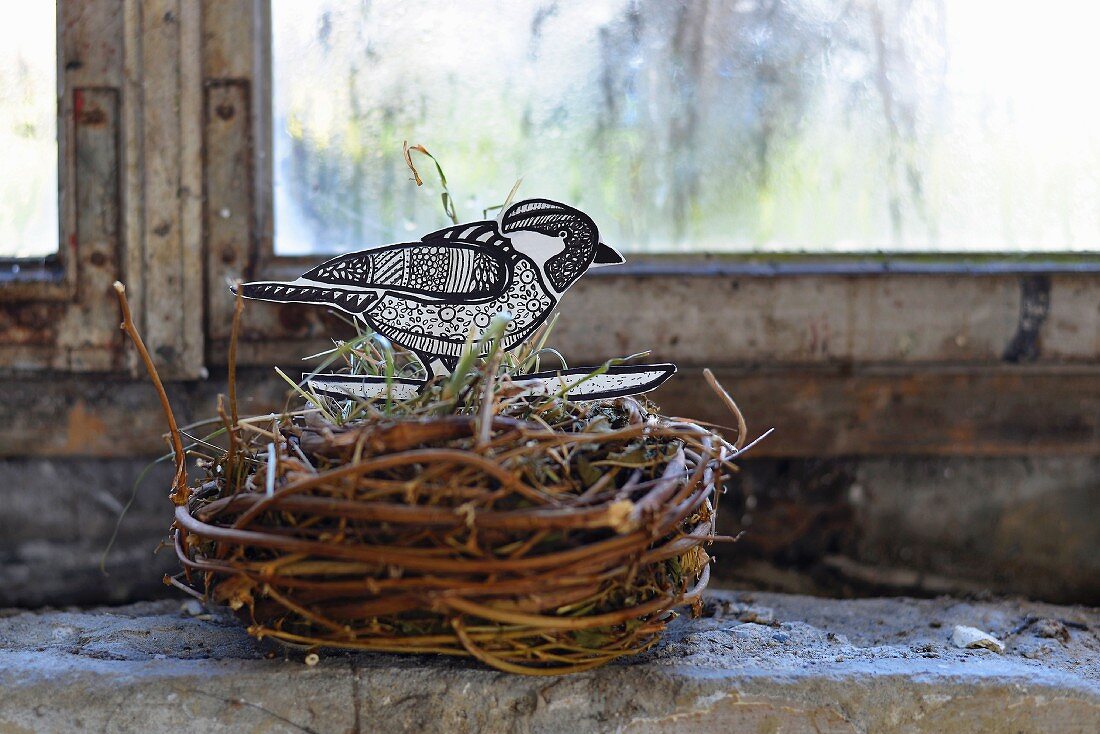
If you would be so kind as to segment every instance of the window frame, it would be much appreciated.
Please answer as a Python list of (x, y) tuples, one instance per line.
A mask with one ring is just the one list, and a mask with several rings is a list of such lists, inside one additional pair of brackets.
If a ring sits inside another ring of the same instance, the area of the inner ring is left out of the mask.
[[(118, 309), (111, 283), (123, 279), (131, 289), (131, 304), (154, 358), (167, 379), (194, 378), (204, 373), (201, 219), (195, 215), (201, 207), (201, 134), (197, 100), (201, 96), (199, 5), (182, 0), (57, 0), (59, 204), (59, 246), (57, 255), (39, 259), (6, 259), (0, 269), (0, 364), (5, 372), (132, 372), (137, 366), (117, 328)], [(147, 289), (161, 297), (143, 298)]]
[[(78, 10), (72, 0), (59, 0), (57, 5), (56, 38), (58, 181), (58, 252), (39, 258), (0, 258), (0, 363), (24, 369), (94, 370), (119, 368), (119, 339), (95, 322), (105, 314), (99, 301), (88, 293), (120, 267), (121, 251), (117, 228), (117, 160), (120, 152), (117, 135), (120, 112), (116, 82), (122, 66), (108, 53), (97, 52), (92, 44), (109, 39), (111, 29), (98, 24), (95, 28), (77, 28), (71, 15)], [(78, 199), (105, 193), (99, 219), (78, 216)], [(71, 51), (78, 46), (89, 50), (80, 64), (72, 64)]]
[[(736, 393), (745, 391), (751, 415), (765, 423), (773, 413), (788, 436), (761, 450), (773, 455), (920, 453), (1026, 453), (1032, 451), (1100, 452), (1100, 334), (1100, 260), (1079, 254), (976, 255), (972, 254), (716, 255), (667, 253), (635, 255), (621, 268), (596, 271), (578, 283), (563, 304), (555, 344), (577, 364), (652, 347), (655, 359), (677, 361), (686, 373), (665, 393), (681, 413), (724, 421), (704, 383), (690, 374), (703, 365), (715, 367)], [(273, 237), (270, 5), (264, 0), (243, 0), (234, 11), (222, 4), (204, 18), (204, 36), (218, 40), (205, 65), (208, 86), (235, 80), (240, 94), (250, 94), (254, 231), (237, 231), (234, 259), (244, 267), (215, 269), (211, 276), (289, 279), (325, 257), (275, 256)], [(260, 368), (276, 363), (296, 365), (300, 356), (324, 348), (335, 324), (320, 311), (257, 306), (247, 309), (240, 362)], [(211, 288), (207, 312), (228, 324), (230, 302), (220, 288)], [(961, 434), (945, 435), (943, 425), (964, 394), (977, 402), (959, 417)], [(208, 360), (213, 364), (226, 359), (226, 333), (209, 332)], [(825, 421), (845, 420), (845, 425), (814, 425), (799, 431), (816, 405), (827, 405)], [(251, 47), (233, 46), (230, 28), (251, 24)], [(207, 137), (207, 154), (213, 163), (241, 154), (239, 149), (219, 153)], [(209, 207), (233, 192), (207, 188)], [(592, 313), (600, 314), (600, 342), (594, 345)]]
[[(823, 311), (851, 311), (855, 306), (874, 313), (891, 314), (895, 324), (879, 328), (883, 340), (905, 341), (920, 321), (897, 306), (897, 290), (938, 292), (972, 305), (993, 295), (998, 305), (984, 325), (998, 325), (1006, 346), (1014, 337), (1019, 320), (1037, 307), (1026, 300), (1037, 278), (1051, 279), (1043, 297), (1049, 300), (1064, 290), (1074, 296), (1065, 300), (1076, 308), (1083, 292), (1099, 291), (1100, 259), (1079, 253), (976, 254), (947, 252), (910, 254), (848, 253), (833, 255), (785, 254), (690, 254), (682, 253), (632, 254), (626, 265), (589, 274), (562, 304), (563, 314), (582, 320), (592, 300), (601, 297), (611, 311), (611, 332), (623, 330), (615, 314), (641, 314), (654, 291), (681, 288), (684, 279), (698, 281), (709, 293), (746, 286), (755, 294), (745, 304), (732, 300), (731, 317), (749, 308), (765, 309), (779, 300), (793, 305), (772, 315), (775, 332), (814, 341), (814, 328), (838, 329), (820, 318)], [(206, 56), (207, 85), (238, 84), (240, 95), (247, 95), (255, 154), (252, 171), (255, 232), (237, 234), (234, 260), (246, 263), (235, 275), (264, 279), (290, 279), (329, 256), (279, 256), (274, 251), (270, 3), (263, 0), (242, 0), (233, 11), (222, 4), (204, 18), (204, 37), (215, 40), (216, 50)], [(843, 366), (847, 369), (888, 365), (949, 365), (991, 369), (1003, 367), (1005, 348), (966, 349), (948, 346), (911, 356), (905, 350), (859, 345), (857, 335), (849, 334), (853, 347), (831, 351), (767, 349), (753, 346), (769, 336), (762, 330), (754, 336), (724, 341), (729, 366)], [(324, 316), (266, 308), (251, 308), (252, 348), (243, 352), (246, 363), (292, 362), (304, 349), (323, 346)], [(1034, 362), (1089, 364), (1100, 362), (1100, 337), (1095, 348), (1060, 348), (1034, 354)], [(562, 350), (583, 360), (606, 359), (565, 318), (559, 329)], [(961, 308), (952, 317), (940, 318), (936, 328), (955, 341), (968, 340), (977, 323)], [(698, 344), (682, 338), (679, 345), (653, 345), (657, 356), (690, 365), (697, 360)], [(1092, 314), (1057, 311), (1054, 315), (1068, 331), (1096, 329)], [(208, 132), (207, 153), (212, 164), (241, 155), (239, 150), (218, 151)], [(207, 313), (228, 313), (223, 292), (213, 287)], [(210, 333), (212, 361), (223, 358), (225, 332)], [(806, 297), (807, 293), (825, 289), (832, 301)], [(231, 45), (230, 38), (251, 38), (251, 47)], [(644, 345), (618, 339), (626, 353)], [(701, 309), (703, 303), (684, 302), (687, 311)], [(217, 272), (218, 278), (234, 277), (234, 272)], [(207, 190), (210, 200), (218, 199), (219, 191)], [(698, 343), (711, 335), (695, 334)], [(250, 33), (240, 31), (248, 23)]]
[[(226, 280), (293, 277), (323, 257), (276, 257), (272, 223), (270, 11), (268, 0), (59, 0), (62, 166), (62, 239), (76, 235), (63, 279), (25, 277), (18, 283), (0, 282), (0, 412), (20, 410), (30, 417), (0, 429), (0, 454), (48, 452), (105, 455), (159, 450), (159, 405), (147, 390), (120, 332), (111, 281), (124, 279), (142, 331), (172, 393), (209, 406), (224, 380), (233, 303)], [(592, 272), (563, 301), (554, 344), (577, 365), (651, 348), (655, 359), (676, 361), (683, 372), (655, 397), (670, 411), (722, 423), (728, 420), (697, 371), (711, 366), (739, 400), (754, 426), (780, 429), (757, 453), (772, 456), (920, 454), (1017, 455), (1100, 452), (1100, 261), (1081, 254), (1050, 256), (714, 255), (670, 253), (632, 256), (626, 266)], [(296, 369), (300, 356), (322, 350), (343, 326), (320, 309), (288, 309), (252, 303), (245, 311), (238, 361), (257, 410), (277, 409), (285, 386), (270, 372), (273, 363)], [(25, 426), (51, 426), (58, 401), (74, 407), (69, 421), (100, 414), (114, 430), (112, 441), (81, 444), (52, 429), (35, 432)], [(77, 127), (72, 112), (74, 91), (94, 92), (111, 107), (104, 126)], [(17, 340), (52, 319), (67, 326), (50, 339), (27, 345)], [(72, 151), (82, 134), (96, 154), (89, 159)], [(112, 155), (116, 161), (113, 184), (101, 175)], [(92, 198), (86, 206), (76, 205), (81, 191)]]

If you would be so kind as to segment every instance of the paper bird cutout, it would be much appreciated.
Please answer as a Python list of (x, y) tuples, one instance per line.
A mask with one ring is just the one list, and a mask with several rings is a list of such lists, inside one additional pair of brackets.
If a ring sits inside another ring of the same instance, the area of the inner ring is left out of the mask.
[[(445, 228), (424, 236), (419, 242), (384, 245), (332, 258), (290, 282), (253, 282), (242, 285), (244, 298), (335, 307), (365, 322), (370, 329), (414, 353), (427, 370), (427, 379), (454, 371), (471, 332), (479, 336), (499, 313), (511, 315), (500, 345), (508, 351), (519, 346), (547, 319), (561, 297), (588, 269), (625, 262), (621, 253), (600, 241), (597, 226), (588, 215), (565, 204), (534, 198), (511, 205), (497, 221), (479, 221)], [(585, 368), (527, 375), (523, 379), (544, 392), (566, 391), (571, 398), (589, 400), (644, 392), (657, 387), (675, 371), (673, 364), (619, 366), (570, 388), (569, 375), (575, 383), (591, 371)], [(371, 397), (378, 394), (376, 379), (343, 375), (317, 375), (316, 390), (348, 397)], [(400, 380), (412, 392), (425, 381)]]
[[(522, 390), (516, 396), (532, 396), (562, 393), (574, 401), (608, 399), (641, 393), (660, 385), (677, 371), (672, 364), (653, 364), (649, 365), (611, 365), (604, 373), (592, 375), (593, 368), (586, 367), (526, 374), (515, 379), (514, 384)], [(405, 400), (414, 397), (423, 383), (420, 379), (396, 378), (391, 380), (387, 388), (385, 381), (374, 378), (366, 380), (358, 376), (330, 374), (311, 376), (308, 382), (312, 393), (340, 399), (381, 397), (388, 388), (394, 400)]]

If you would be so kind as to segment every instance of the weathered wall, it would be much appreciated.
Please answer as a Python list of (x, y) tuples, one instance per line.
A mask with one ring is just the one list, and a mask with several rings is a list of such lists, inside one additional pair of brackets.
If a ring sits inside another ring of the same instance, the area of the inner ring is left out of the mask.
[(171, 482), (171, 468), (164, 463), (151, 470), (119, 528), (118, 537), (101, 570), (100, 564), (120, 513), (130, 497), (133, 484), (150, 460), (109, 460), (87, 459), (63, 460), (36, 459), (0, 461), (0, 593), (0, 607), (103, 603), (150, 597), (168, 592), (161, 579), (165, 571), (174, 570), (175, 556), (167, 549), (153, 555), (172, 515), (166, 488)]
[[(1100, 491), (1100, 459), (1078, 457), (1034, 459), (945, 459), (747, 460), (736, 487), (721, 500), (721, 531), (746, 533), (737, 545), (716, 545), (716, 579), (744, 586), (826, 594), (1016, 594), (1053, 601), (1100, 604), (1100, 523), (1096, 523), (1095, 498)], [(171, 593), (160, 583), (163, 572), (174, 569), (174, 557), (168, 549), (154, 555), (172, 516), (166, 494), (171, 472), (161, 464), (146, 479), (106, 561), (107, 576), (99, 570), (101, 557), (134, 481), (149, 461), (144, 459), (12, 459), (0, 464), (0, 606), (107, 602)]]
[(1100, 492), (1100, 460), (1083, 456), (1039, 459), (887, 458), (824, 460), (760, 460), (747, 463), (736, 490), (727, 494), (721, 507), (719, 529), (727, 533), (746, 532), (738, 545), (719, 549), (719, 575), (743, 583), (788, 591), (852, 595), (1017, 594), (1054, 601), (1100, 604), (1100, 525), (1097, 521), (1096, 499)]

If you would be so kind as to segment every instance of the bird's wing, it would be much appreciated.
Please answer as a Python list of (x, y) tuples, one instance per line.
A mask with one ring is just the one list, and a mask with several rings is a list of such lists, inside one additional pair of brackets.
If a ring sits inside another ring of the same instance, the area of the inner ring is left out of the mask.
[(495, 248), (502, 247), (507, 248), (510, 244), (508, 240), (501, 235), (496, 222), (487, 220), (456, 225), (435, 231), (422, 237), (422, 242), (454, 241), (470, 243), (476, 243), (484, 247)]
[(337, 287), (366, 288), (409, 296), (454, 303), (474, 302), (498, 297), (506, 289), (510, 273), (510, 262), (501, 245), (508, 243), (496, 231), (495, 224), (490, 222), (448, 228), (428, 235), (421, 242), (400, 244), (343, 255), (333, 258), (302, 275), (299, 282)]

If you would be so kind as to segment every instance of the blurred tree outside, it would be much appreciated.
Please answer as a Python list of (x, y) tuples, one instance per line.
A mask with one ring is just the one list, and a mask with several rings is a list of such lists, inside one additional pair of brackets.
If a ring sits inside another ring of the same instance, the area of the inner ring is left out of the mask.
[(56, 34), (55, 3), (43, 1), (28, 3), (15, 0), (0, 0), (0, 10), (5, 20), (0, 26), (0, 182), (0, 257), (40, 257), (57, 251), (58, 244), (58, 200)]
[(401, 140), (424, 144), (443, 162), (464, 219), (500, 202), (518, 176), (525, 177), (521, 196), (545, 196), (575, 203), (594, 215), (607, 241), (632, 251), (1009, 251), (1100, 250), (1100, 104), (1092, 88), (1100, 54), (1078, 4), (1063, 0), (1037, 5), (971, 0), (546, 0), (521, 3), (499, 1), (273, 0), (276, 242), (279, 252), (333, 251), (410, 238), (446, 223), (436, 195), (414, 189), (401, 160)]

